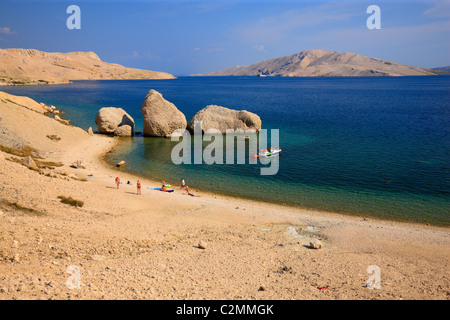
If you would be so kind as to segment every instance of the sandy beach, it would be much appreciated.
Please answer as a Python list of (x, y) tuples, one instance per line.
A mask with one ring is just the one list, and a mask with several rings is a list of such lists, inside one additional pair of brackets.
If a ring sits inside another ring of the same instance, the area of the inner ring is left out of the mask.
[[(51, 168), (30, 169), (22, 164), (23, 158), (3, 148), (0, 154), (0, 288), (0, 299), (292, 299), (435, 299), (448, 300), (450, 296), (450, 231), (445, 227), (390, 221), (309, 210), (228, 197), (199, 191), (200, 197), (187, 196), (178, 185), (172, 194), (149, 189), (160, 186), (161, 182), (138, 177), (110, 166), (103, 161), (103, 155), (120, 143), (121, 139), (98, 135), (90, 135), (82, 129), (66, 125), (35, 110), (33, 106), (14, 103), (9, 99), (1, 99), (0, 104), (1, 145), (16, 149), (29, 145), (38, 151), (42, 161), (52, 162)], [(381, 289), (366, 287), (369, 266), (379, 266)], [(69, 266), (76, 266), (80, 272), (79, 287), (70, 289), (67, 284)], [(84, 203), (81, 208), (61, 203), (58, 196), (71, 197)], [(85, 161), (86, 169), (75, 169), (70, 166), (77, 160)], [(313, 249), (309, 243), (317, 239), (322, 243), (321, 249)], [(142, 182), (142, 195), (136, 195), (136, 179)], [(123, 182), (117, 190), (114, 180), (118, 175)]]

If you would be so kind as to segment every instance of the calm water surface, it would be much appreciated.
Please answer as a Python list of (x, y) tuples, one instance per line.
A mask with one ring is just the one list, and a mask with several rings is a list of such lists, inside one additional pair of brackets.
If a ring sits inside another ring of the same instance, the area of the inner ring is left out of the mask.
[(100, 108), (111, 106), (124, 108), (136, 121), (136, 131), (143, 131), (141, 105), (150, 88), (161, 92), (166, 99), (172, 102), (185, 114), (188, 121), (199, 110), (210, 104), (255, 112), (261, 117), (264, 129), (279, 129), (283, 153), (279, 158), (279, 173), (272, 176), (260, 176), (260, 165), (174, 165), (171, 160), (171, 151), (176, 142), (160, 138), (126, 137), (121, 147), (107, 158), (113, 163), (119, 160), (128, 161), (126, 169), (135, 173), (177, 184), (183, 176), (191, 189), (209, 190), (247, 198), (345, 213), (450, 225), (450, 76), (431, 76), (426, 77), (374, 78), (266, 78), (244, 77), (183, 77), (173, 80), (79, 81), (71, 85), (4, 87), (0, 89), (12, 94), (25, 95), (37, 100), (60, 107), (65, 111), (72, 124), (87, 129), (90, 125), (95, 129), (95, 115)]

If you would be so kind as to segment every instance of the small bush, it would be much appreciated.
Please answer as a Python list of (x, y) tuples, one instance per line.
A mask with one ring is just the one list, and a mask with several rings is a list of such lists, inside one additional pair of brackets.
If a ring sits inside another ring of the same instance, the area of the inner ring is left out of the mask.
[(79, 207), (83, 207), (84, 203), (83, 201), (78, 200), (71, 198), (73, 197), (58, 196), (62, 203), (72, 205), (70, 206)]
[(57, 141), (56, 142), (61, 140), (61, 138), (56, 135), (47, 135), (47, 139), (48, 138), (53, 141)]

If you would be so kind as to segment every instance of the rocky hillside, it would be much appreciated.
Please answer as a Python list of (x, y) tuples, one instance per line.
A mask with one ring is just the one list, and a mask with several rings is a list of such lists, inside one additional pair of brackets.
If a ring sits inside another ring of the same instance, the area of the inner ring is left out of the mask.
[(450, 66), (445, 66), (447, 67), (440, 67), (434, 68), (431, 70), (437, 71), (444, 74), (449, 74), (450, 72)]
[(297, 77), (336, 77), (359, 76), (401, 76), (424, 75), (433, 75), (438, 73), (432, 70), (408, 66), (393, 62), (364, 56), (348, 52), (344, 53), (322, 50), (308, 50), (293, 55), (265, 60), (248, 66), (238, 66), (213, 72), (198, 74), (194, 76), (274, 76)]
[(159, 72), (129, 68), (116, 64), (104, 62), (93, 52), (48, 53), (32, 49), (0, 49), (0, 85), (46, 84), (68, 83), (72, 80), (89, 80), (112, 79), (171, 79), (176, 78), (172, 75), (164, 72)]

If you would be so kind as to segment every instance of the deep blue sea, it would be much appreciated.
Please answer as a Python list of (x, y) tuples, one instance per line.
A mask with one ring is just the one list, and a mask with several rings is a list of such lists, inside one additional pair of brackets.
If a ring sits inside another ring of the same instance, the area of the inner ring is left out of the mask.
[(450, 76), (422, 77), (319, 78), (183, 77), (173, 80), (79, 81), (69, 85), (0, 87), (2, 91), (18, 95), (26, 95), (38, 101), (57, 106), (65, 111), (72, 124), (87, 129), (90, 125), (96, 130), (95, 115), (100, 108), (110, 106), (123, 108), (136, 120), (136, 131), (143, 131), (141, 104), (150, 89), (155, 89), (180, 109), (189, 121), (196, 112), (210, 104), (257, 113), (261, 117), (263, 129), (279, 129), (282, 154), (279, 158), (279, 172), (274, 176), (260, 176), (260, 165), (174, 165), (171, 160), (171, 149), (178, 143), (162, 138), (124, 138), (124, 144), (107, 158), (113, 163), (123, 159), (127, 162), (126, 171), (166, 181), (178, 186), (182, 176), (192, 190), (206, 190), (247, 198), (329, 211), (378, 217), (450, 225)]

